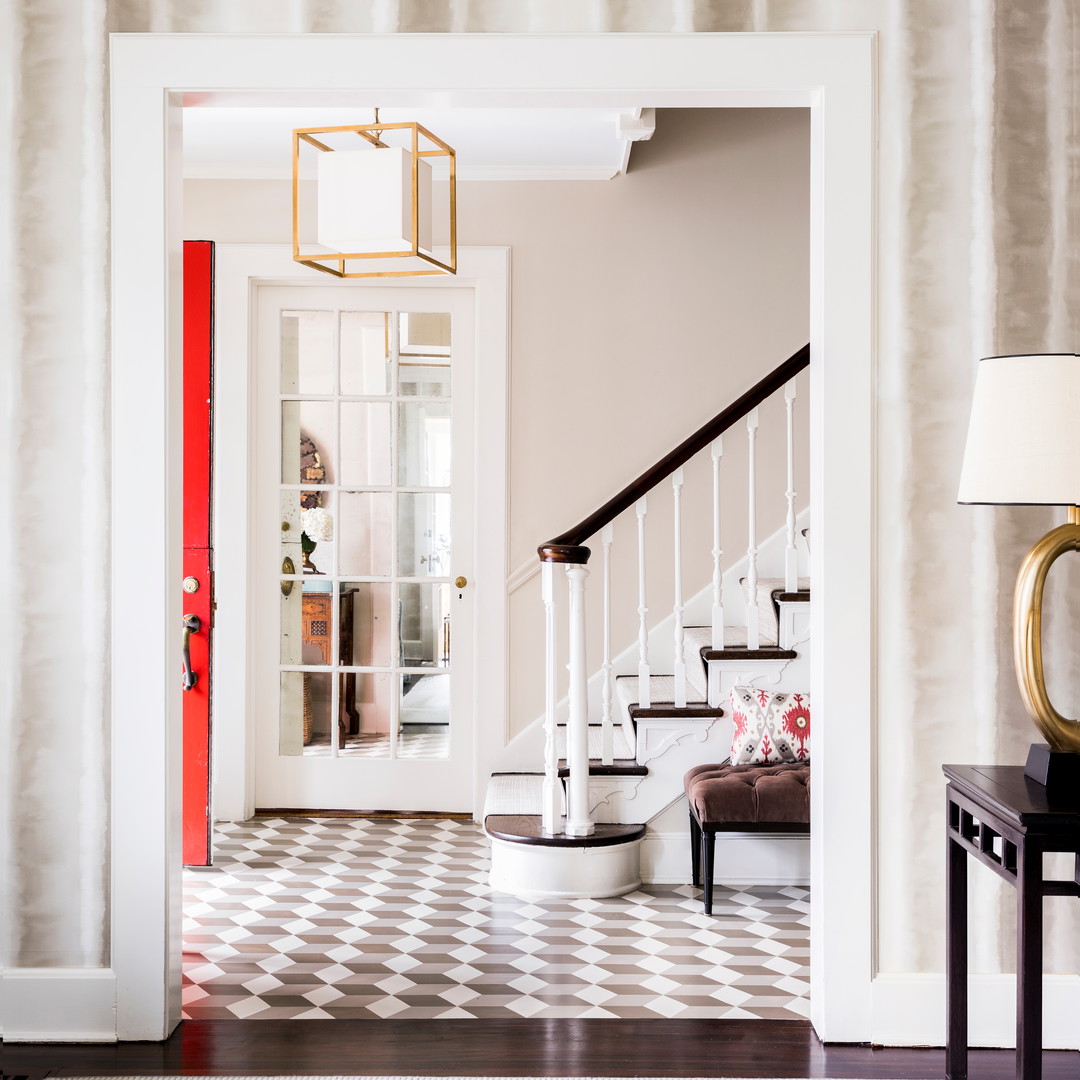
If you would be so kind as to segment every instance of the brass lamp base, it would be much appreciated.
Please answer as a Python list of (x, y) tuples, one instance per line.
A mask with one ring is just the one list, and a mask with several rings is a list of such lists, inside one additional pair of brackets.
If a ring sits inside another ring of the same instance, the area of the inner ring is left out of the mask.
[(1059, 714), (1049, 699), (1044, 676), (1041, 634), (1044, 587), (1050, 567), (1064, 552), (1080, 550), (1080, 508), (1071, 506), (1068, 523), (1053, 529), (1035, 544), (1024, 560), (1018, 575), (1014, 600), (1014, 657), (1019, 688), (1026, 710), (1048, 745), (1032, 744), (1024, 774), (1043, 785), (1080, 784), (1080, 724)]

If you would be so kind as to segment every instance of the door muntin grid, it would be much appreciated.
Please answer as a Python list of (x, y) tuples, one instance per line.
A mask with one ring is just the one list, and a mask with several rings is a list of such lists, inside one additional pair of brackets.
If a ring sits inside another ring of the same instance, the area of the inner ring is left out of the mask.
[(452, 378), (451, 315), (444, 312), (290, 310), (281, 311), (280, 456), (281, 556), (279, 753), (284, 755), (446, 758), (449, 750), (450, 684)]

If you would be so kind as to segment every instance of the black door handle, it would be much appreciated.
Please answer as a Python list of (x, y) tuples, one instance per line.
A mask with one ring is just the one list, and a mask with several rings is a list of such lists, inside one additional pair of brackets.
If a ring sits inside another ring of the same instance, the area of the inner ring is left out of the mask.
[(185, 614), (183, 618), (184, 624), (183, 647), (183, 691), (190, 691), (197, 684), (198, 676), (192, 669), (190, 655), (190, 637), (192, 633), (200, 632), (202, 624), (201, 620), (196, 614)]

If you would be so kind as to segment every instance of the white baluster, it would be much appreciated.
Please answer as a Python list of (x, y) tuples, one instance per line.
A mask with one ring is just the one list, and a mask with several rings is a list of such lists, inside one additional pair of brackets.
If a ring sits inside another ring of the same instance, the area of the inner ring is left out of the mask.
[(756, 512), (756, 441), (758, 426), (758, 409), (754, 408), (747, 416), (748, 450), (748, 569), (746, 581), (747, 635), (747, 648), (757, 650), (760, 646), (759, 613), (757, 603), (758, 579), (757, 559), (758, 553), (756, 531), (757, 527)]
[(713, 561), (711, 645), (712, 649), (723, 649), (725, 620), (722, 597), (722, 586), (723, 582), (721, 562), (723, 553), (721, 542), (720, 467), (723, 450), (722, 445), (722, 437), (718, 437), (711, 446), (713, 482), (713, 545), (711, 553)]
[(785, 591), (794, 592), (798, 590), (798, 556), (795, 544), (796, 526), (794, 478), (794, 404), (796, 397), (796, 382), (794, 378), (785, 385), (786, 420), (787, 436), (787, 489), (785, 494), (787, 502), (786, 523), (785, 578)]
[(546, 700), (544, 730), (545, 738), (545, 776), (542, 794), (542, 827), (545, 834), (553, 835), (561, 831), (561, 786), (558, 774), (557, 723), (557, 693), (555, 564), (545, 561), (542, 565), (542, 593), (545, 607), (546, 625)]
[(569, 773), (567, 789), (567, 810), (565, 830), (568, 835), (584, 836), (592, 833), (595, 829), (589, 813), (589, 767), (587, 693), (585, 587), (588, 571), (584, 565), (570, 564), (565, 568), (569, 582), (569, 712), (567, 734), (567, 762)]
[(674, 659), (673, 668), (675, 688), (674, 697), (676, 707), (683, 709), (686, 705), (686, 669), (684, 653), (683, 598), (681, 544), (681, 494), (684, 481), (684, 470), (680, 467), (672, 474), (674, 530)]
[(602, 764), (609, 765), (613, 764), (614, 744), (613, 699), (613, 665), (611, 657), (611, 569), (610, 562), (614, 531), (613, 525), (609, 524), (603, 530), (601, 535), (603, 548), (603, 592), (604, 596), (603, 649), (602, 726)]
[(638, 705), (643, 708), (649, 708), (651, 703), (650, 684), (650, 671), (648, 657), (648, 642), (645, 543), (645, 518), (647, 511), (647, 500), (643, 496), (636, 504), (638, 533), (639, 583), (639, 604), (638, 608), (639, 622)]

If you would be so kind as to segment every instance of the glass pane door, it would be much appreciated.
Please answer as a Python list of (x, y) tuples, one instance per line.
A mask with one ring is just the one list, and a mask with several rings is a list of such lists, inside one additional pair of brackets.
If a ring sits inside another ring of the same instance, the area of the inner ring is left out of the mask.
[[(464, 701), (457, 673), (464, 641), (457, 631), (466, 591), (452, 584), (471, 556), (459, 551), (458, 516), (463, 505), (461, 483), (470, 463), (458, 459), (470, 446), (458, 430), (471, 405), (457, 396), (472, 385), (460, 351), (470, 345), (470, 325), (460, 328), (452, 305), (441, 298), (451, 290), (364, 289), (363, 297), (395, 299), (376, 310), (361, 310), (349, 289), (261, 289), (260, 332), (275, 339), (264, 352), (278, 356), (273, 392), (260, 391), (260, 410), (273, 409), (276, 440), (273, 507), (278, 538), (273, 579), (264, 586), (278, 594), (272, 616), (276, 632), (276, 758), (316, 762), (450, 763)], [(268, 376), (260, 349), (261, 379)], [(367, 802), (357, 794), (355, 809)]]

